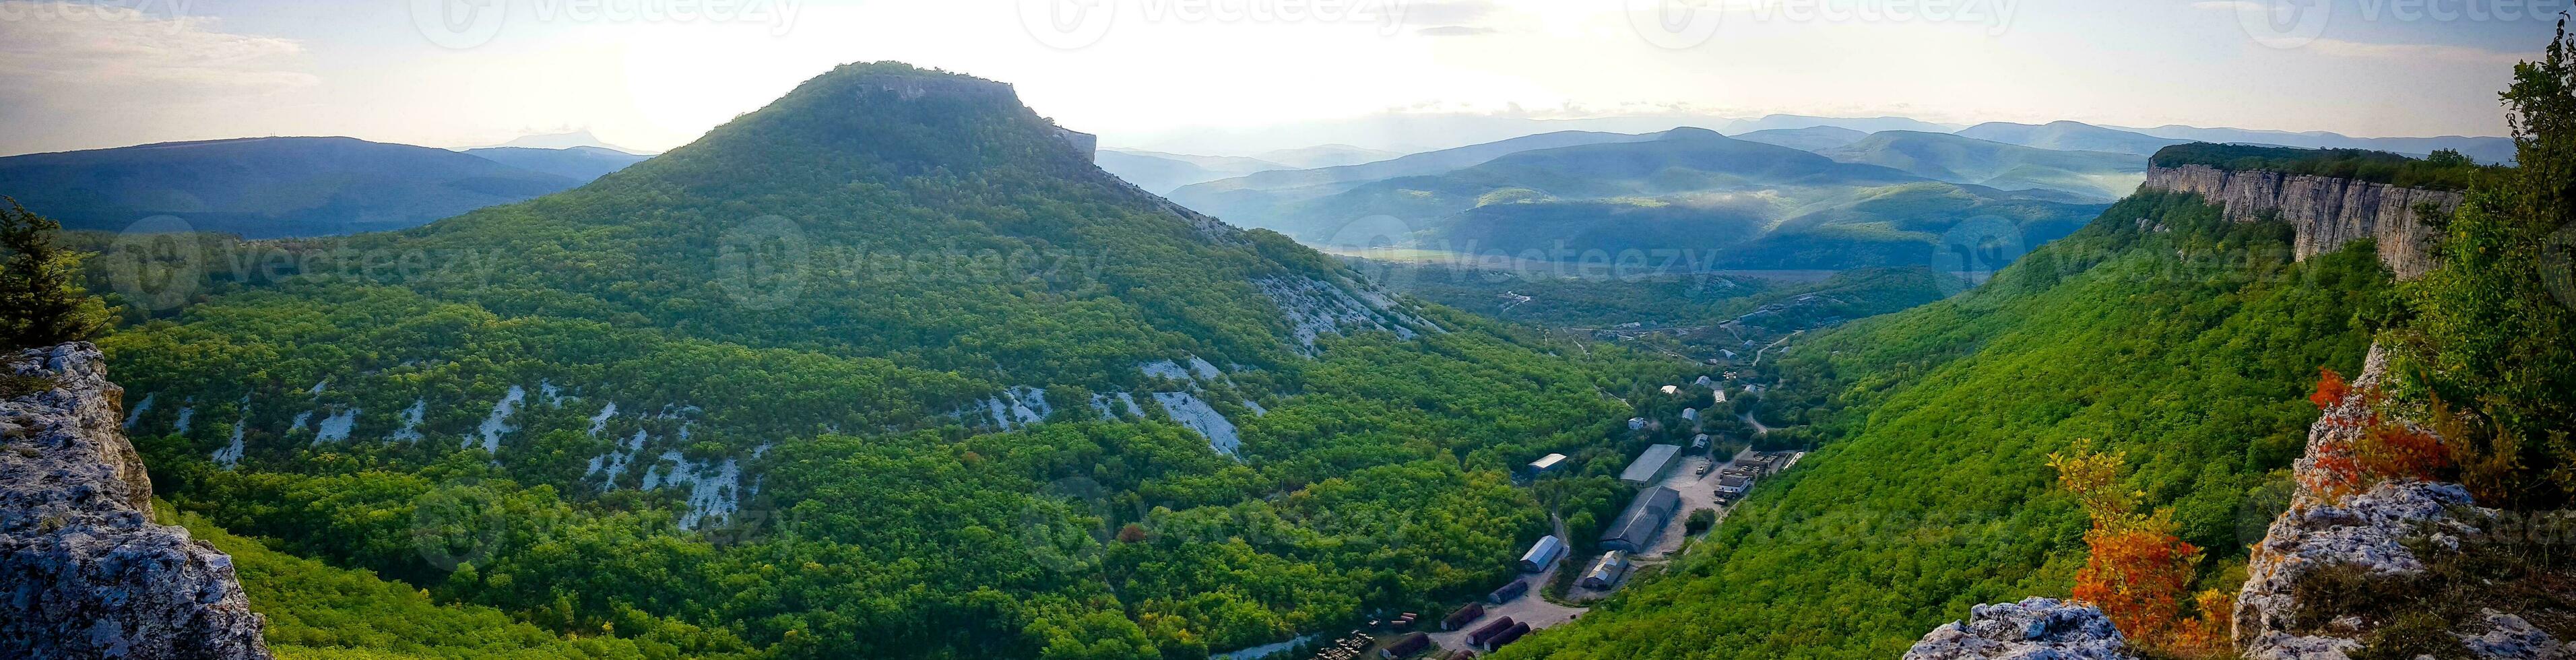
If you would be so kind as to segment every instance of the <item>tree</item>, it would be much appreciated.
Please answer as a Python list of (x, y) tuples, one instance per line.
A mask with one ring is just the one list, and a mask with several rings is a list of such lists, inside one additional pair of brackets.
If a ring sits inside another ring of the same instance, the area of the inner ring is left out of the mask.
[(86, 292), (78, 283), (80, 264), (87, 255), (58, 247), (53, 240), (60, 227), (57, 222), (27, 211), (13, 199), (1, 197), (10, 207), (0, 211), (0, 251), (5, 251), (6, 261), (0, 261), (0, 341), (12, 349), (88, 339), (108, 324), (109, 312), (102, 301)]
[(2492, 505), (2547, 506), (2576, 496), (2576, 445), (2565, 433), (2576, 421), (2576, 362), (2576, 273), (2569, 258), (2576, 253), (2576, 40), (2570, 40), (2563, 16), (2556, 36), (2540, 61), (2517, 64), (2512, 84), (2501, 95), (2517, 147), (2518, 167), (2487, 177), (2471, 188), (2457, 212), (2440, 225), (2437, 266), (2407, 291), (2414, 317), (2402, 334), (2405, 355), (2430, 397), (2457, 407), (2463, 433), (2450, 438), (2460, 464), (2528, 466), (2495, 484), (2478, 487), (2481, 500)]
[[(2077, 574), (2072, 598), (2099, 606), (2123, 633), (2146, 645), (2176, 651), (2195, 644), (2213, 627), (2206, 621), (2187, 624), (2182, 617), (2184, 599), (2196, 571), (2200, 550), (2178, 538), (2170, 508), (2143, 515), (2134, 510), (2143, 493), (2123, 487), (2119, 475), (2126, 460), (2125, 452), (2099, 453), (2090, 440), (2079, 441), (2067, 452), (2050, 454), (2048, 464), (2059, 472), (2059, 485), (2076, 497), (2093, 524), (2084, 537), (2089, 551), (2086, 563)], [(2205, 610), (2216, 605), (2205, 593), (2197, 602), (2204, 608), (2202, 619), (2213, 620), (2219, 613)]]

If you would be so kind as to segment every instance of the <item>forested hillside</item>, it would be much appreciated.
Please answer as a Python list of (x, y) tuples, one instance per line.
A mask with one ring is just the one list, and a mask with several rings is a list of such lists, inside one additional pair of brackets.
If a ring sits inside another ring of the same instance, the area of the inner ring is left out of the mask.
[[(566, 638), (623, 638), (656, 655), (849, 658), (1193, 658), (1485, 590), (1546, 526), (1544, 512), (1504, 471), (1543, 453), (1605, 445), (1629, 409), (1601, 392), (1603, 372), (1486, 320), (1392, 300), (1336, 262), (1273, 233), (1240, 231), (1128, 187), (1091, 165), (1079, 139), (1020, 105), (1006, 84), (892, 64), (846, 65), (688, 145), (567, 192), (395, 232), (318, 241), (117, 243), (91, 265), (97, 291), (118, 291), (132, 325), (104, 339), (160, 492), (188, 515), (338, 568), (362, 569)], [(402, 604), (280, 644), (371, 649), (365, 628), (404, 629)], [(292, 593), (256, 572), (244, 571), (253, 593)]]
[(1498, 658), (1895, 658), (1926, 630), (1961, 616), (1971, 604), (2066, 593), (2084, 554), (2085, 515), (2071, 496), (2052, 491), (2046, 456), (2085, 438), (2127, 453), (2135, 473), (2127, 483), (2174, 510), (2182, 538), (2209, 551), (2217, 565), (2202, 572), (2221, 581), (2272, 512), (2249, 504), (2297, 454), (2317, 409), (2304, 398), (2322, 366), (2351, 372), (2374, 330), (2390, 316), (2389, 281), (2366, 245), (2296, 263), (2290, 261), (2290, 228), (2280, 223), (2229, 223), (2197, 196), (2146, 191), (2122, 200), (2081, 232), (2038, 250), (1968, 294), (1908, 311), (1855, 322), (1797, 346), (1772, 370), (1786, 381), (1763, 399), (1765, 421), (1831, 439), (1795, 471), (1761, 489), (1688, 556), (1568, 626), (1532, 636), (1493, 655)]

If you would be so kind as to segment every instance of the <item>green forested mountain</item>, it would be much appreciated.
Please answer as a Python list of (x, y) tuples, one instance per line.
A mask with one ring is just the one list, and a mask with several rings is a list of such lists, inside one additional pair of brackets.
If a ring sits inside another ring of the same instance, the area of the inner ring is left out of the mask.
[[(104, 339), (161, 492), (189, 516), (341, 569), (361, 569), (564, 638), (617, 639), (650, 657), (1193, 658), (1483, 591), (1507, 574), (1516, 549), (1546, 531), (1544, 511), (1504, 471), (1543, 453), (1603, 446), (1630, 410), (1602, 393), (1596, 370), (1486, 320), (1392, 300), (1336, 262), (1271, 232), (1239, 230), (1138, 191), (1091, 166), (1081, 140), (1022, 106), (1006, 84), (892, 64), (862, 64), (837, 69), (685, 146), (569, 191), (393, 233), (293, 242), (119, 241), (91, 263), (98, 291), (119, 291), (134, 324)], [(299, 645), (367, 649), (365, 630), (406, 626), (395, 603)]]
[(2008, 190), (2040, 190), (2061, 192), (2087, 199), (2108, 200), (2124, 196), (2143, 182), (2147, 163), (2139, 154), (2043, 149), (1942, 133), (1885, 130), (1844, 146), (1817, 151), (1823, 155), (1845, 162), (1881, 165), (1936, 180)]
[(1499, 651), (1495, 658), (1894, 658), (1932, 627), (1964, 616), (1970, 605), (2065, 593), (2084, 557), (2085, 516), (2069, 495), (2053, 491), (2043, 457), (2087, 437), (2126, 453), (2135, 470), (2126, 484), (2173, 508), (2183, 538), (2211, 554), (2202, 576), (2231, 589), (2227, 570), (2274, 512), (2252, 505), (2298, 454), (2317, 409), (2303, 398), (2322, 367), (2354, 370), (2373, 332), (2393, 315), (2389, 279), (2367, 244), (2293, 263), (2287, 223), (2228, 223), (2198, 196), (2145, 191), (2121, 201), (2080, 232), (2035, 251), (1981, 287), (1943, 302), (1855, 322), (1794, 345), (1772, 368), (1784, 381), (1760, 400), (1762, 420), (1776, 427), (1806, 426), (1779, 440), (1827, 438), (1796, 470), (1764, 486), (1686, 556), (1565, 627), (1549, 629)]
[(442, 149), (332, 137), (275, 137), (150, 144), (116, 148), (0, 157), (0, 192), (73, 230), (123, 231), (142, 220), (139, 231), (203, 231), (262, 238), (317, 236), (407, 228), (482, 207), (518, 201), (571, 188), (587, 180)]

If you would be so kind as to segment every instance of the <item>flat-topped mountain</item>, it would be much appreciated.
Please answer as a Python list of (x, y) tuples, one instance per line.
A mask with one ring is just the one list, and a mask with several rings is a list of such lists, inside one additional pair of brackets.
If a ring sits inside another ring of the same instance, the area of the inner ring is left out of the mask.
[[(1111, 642), (1146, 655), (1191, 657), (1282, 640), (1375, 611), (1485, 591), (1511, 569), (1489, 559), (1548, 532), (1544, 511), (1506, 475), (1529, 457), (1602, 443), (1629, 412), (1598, 394), (1588, 371), (1485, 320), (1396, 300), (1338, 262), (1272, 232), (1242, 230), (1142, 191), (1092, 165), (1092, 141), (1025, 108), (1005, 83), (889, 63), (841, 66), (683, 146), (576, 189), (394, 232), (277, 244), (206, 242), (210, 274), (177, 309), (104, 340), (132, 394), (132, 429), (167, 457), (171, 502), (239, 534), (277, 538), (280, 549), (434, 590), (441, 600), (492, 607), (571, 636), (617, 635), (703, 657), (1040, 657)], [(420, 501), (507, 506), (508, 514), (433, 521), (430, 542), (413, 525)], [(230, 271), (235, 254), (283, 254), (284, 272)], [(403, 267), (355, 267), (390, 255), (422, 255)]]

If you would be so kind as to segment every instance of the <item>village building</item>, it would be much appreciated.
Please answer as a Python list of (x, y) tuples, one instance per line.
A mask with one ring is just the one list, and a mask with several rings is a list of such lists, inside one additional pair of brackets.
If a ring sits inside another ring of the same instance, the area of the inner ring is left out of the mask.
[(1607, 550), (1619, 550), (1633, 553), (1648, 550), (1679, 507), (1681, 494), (1669, 488), (1655, 487), (1642, 492), (1604, 531), (1600, 539), (1600, 546)]
[(1606, 553), (1588, 569), (1578, 582), (1579, 586), (1591, 589), (1606, 589), (1617, 585), (1624, 579), (1631, 567), (1627, 552), (1615, 550)]
[(1625, 468), (1620, 477), (1621, 481), (1634, 485), (1642, 486), (1654, 483), (1673, 463), (1681, 449), (1679, 445), (1658, 444), (1650, 446)]
[(1519, 564), (1521, 571), (1533, 573), (1542, 571), (1552, 564), (1566, 552), (1567, 546), (1558, 536), (1550, 535), (1541, 538), (1528, 550), (1520, 560)]

